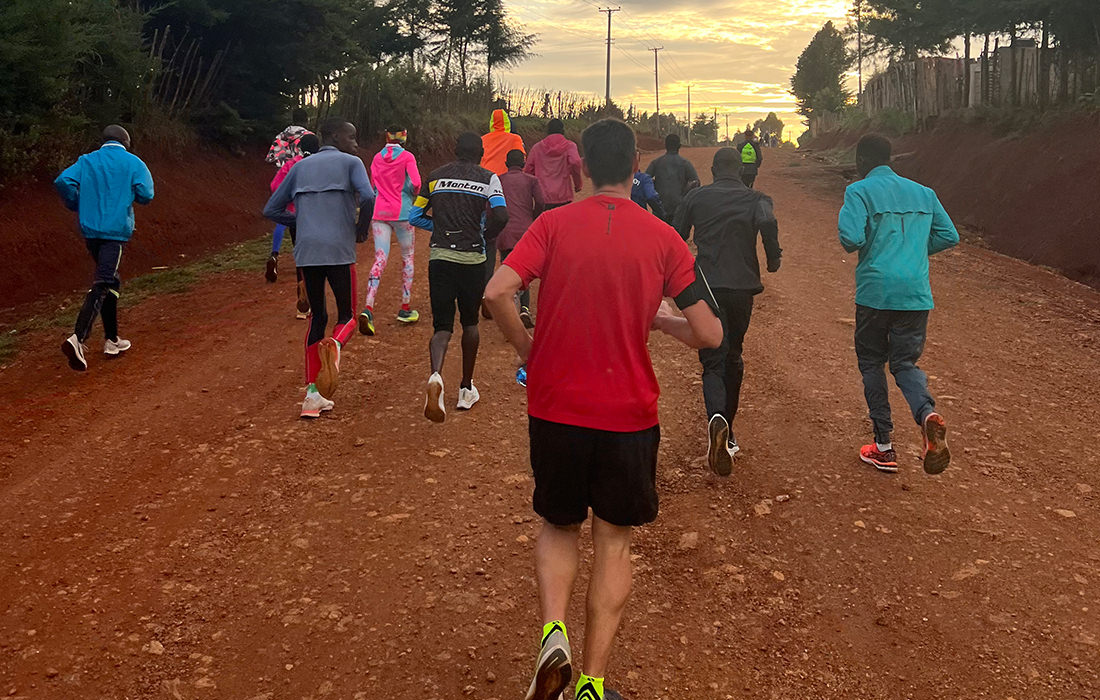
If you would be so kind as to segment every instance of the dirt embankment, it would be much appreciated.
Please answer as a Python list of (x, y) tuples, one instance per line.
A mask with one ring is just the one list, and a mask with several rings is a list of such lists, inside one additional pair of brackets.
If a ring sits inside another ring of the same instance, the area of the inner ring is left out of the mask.
[[(174, 266), (233, 243), (252, 238), (265, 224), (260, 222), (260, 213), (269, 193), (269, 183), (276, 170), (263, 160), (263, 149), (254, 149), (242, 157), (223, 152), (202, 150), (181, 155), (142, 154), (154, 177), (156, 196), (152, 204), (136, 208), (136, 232), (125, 252), (122, 268), (124, 282), (160, 266)], [(80, 289), (90, 283), (92, 270), (75, 215), (63, 206), (49, 178), (22, 183), (7, 183), (0, 194), (0, 312)], [(423, 150), (410, 143), (424, 175), (453, 157), (451, 150), (435, 148)], [(366, 165), (384, 142), (362, 140), (360, 154)], [(546, 135), (539, 133), (522, 133), (527, 149)], [(262, 269), (262, 261), (257, 261), (257, 270)]]
[[(1100, 113), (1076, 116), (1023, 135), (999, 135), (985, 125), (943, 120), (931, 131), (893, 139), (895, 153), (904, 155), (896, 163), (897, 172), (934, 188), (955, 222), (979, 230), (993, 249), (1030, 262), (1058, 269), (1071, 278), (1100, 288), (1100, 246), (1097, 241), (1100, 218)], [(821, 150), (854, 146), (861, 133), (831, 133), (818, 138), (810, 147)]]
[[(227, 244), (255, 236), (257, 218), (269, 192), (268, 185), (274, 171), (257, 152), (241, 157), (199, 151), (176, 157), (152, 156), (146, 161), (154, 177), (156, 196), (150, 205), (136, 208), (136, 232), (124, 255), (124, 277), (131, 278), (158, 266), (172, 266)], [(74, 214), (64, 207), (49, 180), (9, 184), (0, 193), (2, 235), (0, 241), (0, 306), (16, 306), (82, 287), (90, 282), (91, 266)]]

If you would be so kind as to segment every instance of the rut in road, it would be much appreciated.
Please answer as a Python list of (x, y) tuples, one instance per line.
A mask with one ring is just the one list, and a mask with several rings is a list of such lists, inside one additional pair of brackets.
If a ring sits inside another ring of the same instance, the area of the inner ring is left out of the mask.
[[(87, 375), (71, 373), (54, 350), (62, 333), (37, 335), (0, 382), (0, 692), (25, 698), (519, 698), (527, 687), (539, 634), (531, 551), (537, 527), (531, 509), (524, 395), (513, 379), (513, 355), (494, 326), (485, 326), (477, 376), (482, 403), (437, 427), (421, 416), (430, 324), (398, 325), (399, 265), (388, 266), (377, 305), (379, 336), (353, 338), (344, 356), (335, 413), (312, 424), (298, 421), (303, 325), (293, 319), (293, 284), (264, 285), (259, 260), (255, 274), (218, 275), (191, 292), (155, 298), (129, 311), (122, 323), (135, 348), (121, 361), (94, 359)], [(771, 151), (756, 185), (775, 198), (785, 262), (758, 300), (746, 344), (746, 387), (735, 429), (745, 452), (728, 481), (706, 476), (703, 410), (697, 357), (656, 335), (651, 346), (662, 387), (661, 518), (635, 535), (636, 583), (608, 680), (628, 698), (1085, 698), (1100, 695), (1100, 571), (1096, 386), (1100, 386), (1100, 294), (1049, 273), (968, 245), (933, 259), (934, 311), (923, 365), (949, 424), (956, 462), (938, 479), (920, 472), (918, 433), (894, 394), (901, 473), (885, 476), (857, 462), (856, 449), (870, 434), (852, 347), (854, 262), (834, 239), (843, 182), (798, 154)], [(414, 305), (426, 314), (426, 235), (420, 233)], [(460, 367), (455, 346), (444, 375), (452, 405)], [(707, 182), (711, 149), (685, 150)], [(583, 601), (576, 597), (569, 622), (580, 639)]]

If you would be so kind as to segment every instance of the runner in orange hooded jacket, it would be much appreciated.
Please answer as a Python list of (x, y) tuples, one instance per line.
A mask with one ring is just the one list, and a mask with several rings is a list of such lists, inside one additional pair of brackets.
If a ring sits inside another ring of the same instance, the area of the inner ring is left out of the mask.
[(484, 155), (480, 165), (498, 175), (505, 173), (508, 169), (505, 162), (507, 154), (510, 150), (517, 149), (526, 153), (522, 138), (517, 134), (511, 133), (510, 119), (506, 111), (502, 109), (497, 109), (492, 112), (489, 133), (482, 136)]

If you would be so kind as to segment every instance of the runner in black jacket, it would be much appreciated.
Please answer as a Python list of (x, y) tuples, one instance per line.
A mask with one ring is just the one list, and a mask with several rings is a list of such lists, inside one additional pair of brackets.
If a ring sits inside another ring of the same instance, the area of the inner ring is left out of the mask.
[(679, 155), (680, 137), (670, 133), (665, 139), (666, 153), (652, 161), (646, 171), (653, 179), (666, 213), (665, 221), (673, 225), (675, 221), (677, 209), (685, 194), (692, 189), (699, 186), (699, 178), (693, 165), (686, 159)]
[(765, 289), (761, 282), (756, 243), (758, 233), (763, 240), (769, 273), (779, 270), (782, 252), (778, 240), (778, 225), (774, 215), (772, 200), (764, 194), (746, 187), (740, 178), (742, 165), (739, 152), (731, 148), (722, 148), (715, 153), (712, 170), (715, 183), (689, 192), (680, 206), (676, 229), (686, 241), (693, 228), (697, 254), (697, 267), (708, 283), (719, 306), (724, 335), (720, 348), (700, 350), (704, 400), (709, 420), (710, 447), (708, 454), (712, 470), (727, 475), (732, 468), (731, 458), (740, 450), (730, 426), (738, 409), (740, 389), (744, 373), (742, 354), (743, 341), (750, 321), (754, 296)]

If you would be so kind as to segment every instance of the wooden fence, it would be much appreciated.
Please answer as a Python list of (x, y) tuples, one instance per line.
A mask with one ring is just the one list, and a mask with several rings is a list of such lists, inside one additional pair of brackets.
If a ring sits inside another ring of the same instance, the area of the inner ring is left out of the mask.
[(1100, 58), (1092, 55), (1072, 54), (1056, 49), (1043, 49), (1033, 46), (1000, 47), (973, 60), (933, 57), (893, 64), (869, 80), (859, 102), (869, 116), (885, 110), (899, 110), (913, 115), (919, 125), (931, 117), (961, 108), (985, 105), (1003, 107), (1033, 106), (1039, 108), (1073, 102), (1083, 95), (1094, 93), (1100, 86)]

